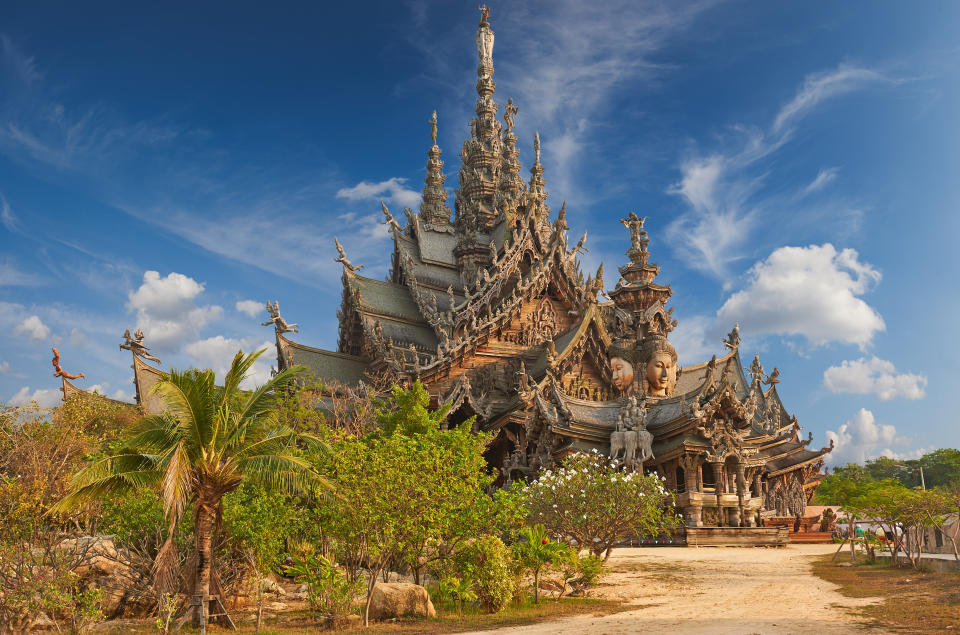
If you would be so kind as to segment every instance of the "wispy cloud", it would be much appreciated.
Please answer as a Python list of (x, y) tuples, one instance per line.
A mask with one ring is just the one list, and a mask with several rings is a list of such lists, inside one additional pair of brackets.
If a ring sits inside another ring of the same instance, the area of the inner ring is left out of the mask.
[(821, 169), (814, 180), (805, 187), (802, 193), (805, 196), (821, 190), (834, 181), (838, 174), (839, 168), (831, 167), (833, 168), (825, 168)]
[[(758, 219), (770, 209), (781, 211), (792, 202), (783, 196), (763, 197), (760, 193), (773, 168), (766, 160), (789, 143), (801, 121), (826, 100), (874, 84), (895, 84), (900, 82), (873, 70), (841, 65), (834, 70), (808, 75), (795, 96), (781, 107), (769, 127), (735, 125), (720, 150), (707, 154), (695, 154), (684, 159), (679, 166), (681, 179), (667, 191), (684, 199), (689, 208), (669, 225), (667, 235), (674, 247), (687, 262), (700, 271), (719, 278), (727, 277), (729, 264), (743, 257), (742, 247), (750, 238)], [(830, 168), (822, 171), (804, 191), (808, 194), (823, 188), (836, 177), (838, 168)], [(859, 210), (852, 209), (839, 215), (859, 220)]]
[(337, 198), (343, 198), (351, 201), (376, 200), (381, 199), (387, 202), (395, 202), (405, 207), (415, 208), (420, 201), (421, 197), (420, 192), (405, 188), (406, 178), (394, 177), (377, 183), (363, 181), (352, 187), (339, 189), (336, 194)]

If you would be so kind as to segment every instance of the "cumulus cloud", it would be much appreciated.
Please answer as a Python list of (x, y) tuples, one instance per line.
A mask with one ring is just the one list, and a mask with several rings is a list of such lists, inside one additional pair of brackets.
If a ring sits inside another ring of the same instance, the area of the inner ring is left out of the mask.
[(415, 208), (420, 202), (421, 196), (419, 192), (405, 188), (404, 185), (408, 179), (399, 177), (394, 177), (378, 183), (363, 181), (353, 187), (340, 189), (336, 194), (337, 197), (349, 200), (376, 200), (381, 199), (387, 202), (393, 202), (405, 207)]
[(833, 393), (863, 394), (875, 394), (880, 400), (885, 401), (898, 397), (915, 400), (925, 397), (925, 388), (927, 381), (926, 376), (910, 373), (898, 373), (893, 363), (874, 356), (870, 358), (862, 357), (857, 360), (845, 360), (838, 366), (832, 366), (825, 370), (823, 376), (824, 385)]
[(877, 425), (874, 414), (869, 410), (861, 408), (852, 419), (841, 425), (837, 431), (827, 430), (826, 437), (835, 443), (835, 448), (828, 456), (829, 463), (833, 465), (843, 465), (850, 462), (861, 463), (868, 459), (883, 455), (895, 458), (903, 458), (906, 454), (894, 452), (891, 448), (907, 446), (911, 439), (899, 435), (894, 425)]
[(151, 347), (159, 351), (173, 351), (188, 339), (195, 336), (206, 325), (219, 319), (223, 312), (221, 307), (214, 305), (199, 306), (195, 301), (204, 289), (204, 285), (183, 274), (173, 272), (162, 278), (158, 271), (145, 271), (141, 286), (129, 294), (127, 309), (137, 313), (137, 326), (142, 329)]
[(60, 389), (40, 389), (36, 390), (31, 393), (29, 387), (24, 386), (8, 400), (9, 405), (27, 405), (34, 401), (43, 407), (49, 407), (57, 405), (62, 400), (62, 394)]
[(235, 306), (236, 310), (245, 314), (251, 317), (255, 317), (264, 311), (264, 303), (253, 300), (243, 300), (237, 302)]
[(766, 260), (757, 263), (751, 268), (747, 287), (731, 295), (718, 311), (718, 319), (724, 324), (739, 322), (743, 331), (756, 335), (767, 334), (802, 336), (814, 347), (834, 342), (855, 344), (863, 348), (870, 343), (875, 333), (885, 330), (885, 324), (880, 314), (859, 297), (881, 279), (881, 274), (868, 263), (860, 261), (858, 252), (848, 248), (838, 252), (832, 244), (777, 248)]
[(276, 356), (276, 345), (269, 342), (257, 342), (257, 338), (230, 338), (220, 335), (193, 342), (187, 345), (184, 350), (198, 361), (205, 367), (213, 369), (220, 381), (228, 370), (233, 358), (240, 349), (247, 353), (263, 349), (267, 349), (252, 367), (246, 380), (240, 386), (244, 388), (251, 388), (261, 384), (270, 378), (271, 364), (275, 364)]
[(37, 315), (31, 315), (20, 323), (14, 330), (15, 335), (27, 335), (32, 341), (44, 341), (50, 334), (50, 328), (44, 324)]

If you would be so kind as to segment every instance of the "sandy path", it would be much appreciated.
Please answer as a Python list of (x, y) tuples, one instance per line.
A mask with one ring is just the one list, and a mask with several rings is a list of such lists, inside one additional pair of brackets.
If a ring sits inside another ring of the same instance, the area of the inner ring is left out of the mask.
[(822, 633), (881, 632), (866, 627), (844, 609), (868, 604), (873, 600), (846, 598), (836, 591), (836, 586), (813, 576), (810, 565), (811, 557), (836, 550), (834, 545), (792, 545), (781, 549), (747, 548), (688, 548), (616, 549), (609, 562), (611, 572), (591, 595), (625, 600), (638, 608), (608, 616), (587, 615), (512, 629), (510, 633), (539, 634), (568, 634), (679, 633)]

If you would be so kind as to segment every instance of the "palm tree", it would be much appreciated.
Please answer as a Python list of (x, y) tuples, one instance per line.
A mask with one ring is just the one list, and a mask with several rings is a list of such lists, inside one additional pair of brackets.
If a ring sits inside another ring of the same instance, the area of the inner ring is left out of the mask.
[(159, 490), (168, 524), (168, 536), (153, 565), (157, 587), (172, 591), (176, 558), (175, 531), (188, 505), (192, 502), (195, 527), (196, 568), (193, 576), (194, 624), (205, 631), (211, 586), (212, 539), (223, 497), (238, 488), (244, 480), (256, 482), (284, 494), (306, 493), (315, 488), (332, 489), (330, 483), (317, 474), (299, 451), (300, 446), (312, 444), (322, 447), (320, 440), (296, 432), (276, 420), (277, 405), (287, 388), (306, 370), (303, 366), (285, 370), (251, 392), (242, 391), (239, 386), (263, 350), (247, 355), (237, 352), (220, 388), (214, 384), (214, 371), (193, 369), (182, 372), (173, 370), (153, 388), (163, 398), (165, 413), (141, 418), (136, 434), (125, 443), (121, 452), (96, 462), (77, 475), (68, 494), (56, 507), (62, 510), (99, 499), (121, 495), (140, 488), (153, 487)]

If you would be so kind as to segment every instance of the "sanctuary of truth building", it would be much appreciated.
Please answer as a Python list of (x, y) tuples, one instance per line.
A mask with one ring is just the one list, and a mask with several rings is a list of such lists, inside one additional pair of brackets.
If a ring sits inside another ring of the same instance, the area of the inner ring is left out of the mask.
[[(275, 326), (279, 369), (302, 363), (321, 379), (353, 386), (383, 377), (405, 384), (419, 378), (437, 404), (451, 403), (446, 426), (458, 426), (473, 417), (473, 429), (495, 433), (486, 456), (501, 486), (557, 465), (569, 452), (596, 450), (622, 462), (624, 469), (659, 473), (672, 491), (688, 526), (756, 527), (761, 518), (802, 515), (828, 448), (809, 449), (812, 438), (800, 439), (798, 420), (786, 411), (777, 392), (778, 372), (766, 375), (757, 356), (745, 370), (740, 356), (738, 327), (725, 338), (726, 354), (681, 369), (669, 337), (677, 323), (667, 305), (673, 291), (657, 280), (661, 268), (652, 260), (645, 218), (629, 212), (621, 221), (630, 235), (625, 259), (613, 288), (606, 283), (603, 266), (585, 278), (577, 258), (587, 236), (570, 245), (564, 205), (551, 217), (537, 135), (529, 180), (523, 180), (514, 128), (518, 107), (508, 99), (501, 122), (494, 96), (493, 33), (487, 8), (482, 8), (476, 39), (478, 54), (476, 111), (460, 153), (461, 165), (450, 211), (434, 112), (423, 195), (418, 214), (406, 208), (404, 225), (382, 206), (394, 243), (387, 281), (366, 278), (336, 242), (343, 269), (338, 351), (321, 350), (295, 340), (276, 303), (268, 304), (269, 324)], [(142, 333), (128, 334), (123, 347), (133, 351), (138, 404), (149, 412), (161, 408), (149, 389), (164, 373), (150, 364)], [(65, 396), (78, 390), (64, 377)]]

